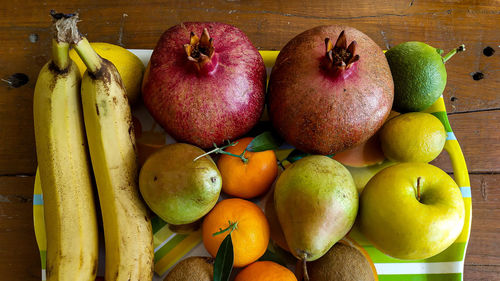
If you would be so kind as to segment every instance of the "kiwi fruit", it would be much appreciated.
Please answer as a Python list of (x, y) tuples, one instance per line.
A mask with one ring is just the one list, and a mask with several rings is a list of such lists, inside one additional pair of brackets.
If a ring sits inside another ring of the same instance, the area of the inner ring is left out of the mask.
[(210, 257), (201, 257), (197, 256), (195, 257), (189, 257), (179, 262), (168, 274), (163, 281), (213, 281), (213, 276), (214, 258)]
[[(307, 262), (307, 269), (310, 281), (378, 281), (377, 273), (372, 265), (372, 262), (367, 259), (360, 250), (345, 243), (339, 242), (334, 245), (323, 257), (311, 262)], [(303, 276), (300, 263), (297, 265), (298, 276)]]

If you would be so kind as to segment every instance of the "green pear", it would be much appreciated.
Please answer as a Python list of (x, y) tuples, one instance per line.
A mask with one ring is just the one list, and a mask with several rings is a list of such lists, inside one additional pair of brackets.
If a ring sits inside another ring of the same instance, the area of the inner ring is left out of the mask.
[(276, 211), (288, 245), (292, 254), (303, 262), (316, 260), (322, 256), (338, 241), (346, 235), (354, 223), (358, 209), (358, 195), (354, 181), (348, 170), (340, 163), (326, 156), (313, 155), (305, 157), (293, 163), (282, 173), (277, 181), (274, 195)]
[[(139, 185), (140, 191), (145, 201), (152, 211), (167, 223), (175, 225), (183, 225), (192, 223), (201, 218), (211, 210), (218, 200), (222, 184), (221, 176), (214, 161), (207, 155), (195, 161), (193, 160), (206, 152), (193, 145), (182, 143), (168, 144), (154, 153), (146, 160), (140, 172), (139, 179)], [(185, 226), (175, 230), (185, 230)]]

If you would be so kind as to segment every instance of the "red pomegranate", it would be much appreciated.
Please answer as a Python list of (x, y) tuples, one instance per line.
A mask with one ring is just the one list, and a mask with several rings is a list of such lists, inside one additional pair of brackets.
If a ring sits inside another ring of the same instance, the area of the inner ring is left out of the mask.
[(263, 110), (265, 99), (265, 85), (266, 73), (262, 57), (244, 33), (234, 26), (215, 22), (206, 23), (196, 22), (178, 24), (164, 32), (154, 50), (143, 83), (143, 100), (149, 111), (158, 123), (177, 141), (190, 143), (203, 148), (211, 147), (214, 143), (220, 145), (226, 140), (236, 139), (246, 133), (258, 122)]
[[(268, 88), (269, 98), (269, 114), (274, 127), (288, 143), (305, 152), (327, 155), (348, 149), (367, 140), (380, 128), (390, 112), (392, 105), (394, 87), (391, 72), (384, 54), (378, 45), (364, 33), (352, 27), (334, 25), (330, 26), (319, 26), (299, 34), (288, 43), (280, 53), (272, 70)], [(336, 42), (330, 40), (338, 38)]]

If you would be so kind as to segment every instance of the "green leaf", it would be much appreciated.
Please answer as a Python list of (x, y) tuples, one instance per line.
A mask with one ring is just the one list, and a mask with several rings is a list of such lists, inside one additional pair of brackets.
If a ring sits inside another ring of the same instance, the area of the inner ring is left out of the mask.
[(273, 252), (268, 248), (264, 254), (257, 260), (262, 261), (270, 261), (286, 266), (286, 264), (277, 254)]
[(279, 147), (279, 143), (277, 139), (273, 136), (271, 132), (267, 131), (265, 132), (260, 134), (255, 137), (249, 144), (246, 149), (247, 151), (254, 152), (258, 152), (277, 149)]
[[(287, 157), (286, 160), (292, 163), (312, 154), (307, 153), (299, 150), (298, 149), (294, 149)], [(331, 154), (329, 155), (324, 155), (331, 158), (336, 154)]]
[(229, 233), (222, 242), (219, 248), (215, 259), (214, 266), (214, 281), (225, 281), (229, 280), (233, 266), (234, 258), (233, 246), (232, 242), (231, 233)]
[(286, 160), (292, 163), (301, 159), (307, 156), (311, 155), (311, 154), (303, 152), (297, 149), (295, 149), (287, 156)]

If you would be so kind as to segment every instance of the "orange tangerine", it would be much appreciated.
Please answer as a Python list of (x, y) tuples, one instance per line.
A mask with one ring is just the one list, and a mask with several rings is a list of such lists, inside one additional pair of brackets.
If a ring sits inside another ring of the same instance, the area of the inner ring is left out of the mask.
[(295, 275), (289, 269), (274, 262), (268, 261), (258, 261), (248, 266), (238, 273), (234, 281), (297, 281)]
[[(263, 255), (267, 248), (269, 240), (269, 226), (266, 218), (262, 210), (255, 204), (249, 201), (237, 198), (222, 200), (207, 214), (203, 222), (202, 229), (203, 242), (206, 249), (214, 258), (220, 246), (225, 237), (230, 233), (233, 245), (234, 255), (234, 267), (243, 267), (255, 261)], [(213, 235), (219, 232), (221, 234)]]
[(227, 147), (224, 151), (236, 155), (240, 155), (245, 152), (243, 156), (246, 160), (234, 156), (223, 154), (220, 157), (217, 164), (222, 177), (222, 190), (228, 194), (237, 197), (249, 199), (263, 194), (268, 191), (277, 176), (278, 168), (276, 156), (273, 150), (269, 150), (260, 152), (255, 152), (245, 151), (249, 143), (254, 139), (250, 137), (238, 140), (236, 145)]

